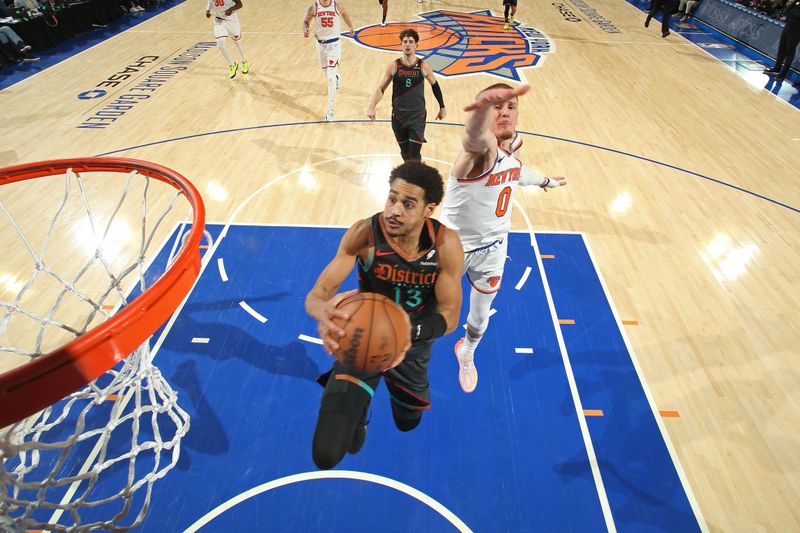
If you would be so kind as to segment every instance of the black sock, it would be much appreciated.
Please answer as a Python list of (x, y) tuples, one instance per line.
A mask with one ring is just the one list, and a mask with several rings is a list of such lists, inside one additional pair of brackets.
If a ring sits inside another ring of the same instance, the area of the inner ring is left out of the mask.
[(409, 142), (407, 149), (407, 156), (408, 156), (406, 160), (417, 161), (421, 161), (421, 143), (413, 142)]
[(401, 156), (404, 162), (409, 160), (409, 156), (408, 151), (409, 142), (405, 142), (403, 143), (399, 143), (401, 154)]

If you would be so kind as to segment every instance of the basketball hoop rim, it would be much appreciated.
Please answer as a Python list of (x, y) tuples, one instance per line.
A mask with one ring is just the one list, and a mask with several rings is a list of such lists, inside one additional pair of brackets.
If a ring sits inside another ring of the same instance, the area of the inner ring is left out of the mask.
[(182, 192), (193, 208), (192, 227), (188, 238), (173, 262), (157, 281), (113, 316), (84, 334), (61, 347), (0, 375), (0, 429), (24, 419), (67, 396), (95, 379), (124, 359), (156, 331), (178, 307), (191, 289), (199, 274), (201, 266), (200, 244), (203, 234), (205, 219), (205, 210), (201, 196), (193, 184), (179, 173), (161, 165), (136, 159), (93, 157), (89, 158), (61, 159), (17, 165), (0, 169), (0, 186), (29, 179), (62, 174), (71, 169), (75, 172), (136, 172), (168, 184)]

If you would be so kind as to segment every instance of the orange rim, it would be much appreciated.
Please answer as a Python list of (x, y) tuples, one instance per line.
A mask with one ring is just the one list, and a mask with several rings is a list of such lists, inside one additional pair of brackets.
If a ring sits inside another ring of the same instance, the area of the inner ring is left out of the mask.
[(201, 259), (199, 246), (203, 235), (205, 212), (202, 199), (193, 184), (180, 174), (163, 166), (141, 160), (122, 158), (82, 158), (55, 160), (19, 165), (0, 169), (0, 185), (46, 176), (62, 174), (71, 168), (76, 172), (129, 172), (135, 170), (141, 174), (169, 184), (183, 193), (193, 207), (192, 229), (187, 240), (174, 261), (155, 283), (116, 314), (83, 335), (63, 346), (28, 363), (0, 375), (0, 404), (4, 407), (0, 413), (0, 428), (19, 421), (51, 405), (94, 380), (124, 359), (153, 334), (177, 308), (191, 289), (200, 272)]

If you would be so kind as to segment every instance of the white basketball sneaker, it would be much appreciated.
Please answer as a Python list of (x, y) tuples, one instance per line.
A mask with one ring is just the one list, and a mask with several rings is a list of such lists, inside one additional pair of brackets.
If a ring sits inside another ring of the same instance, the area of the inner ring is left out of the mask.
[(331, 108), (329, 108), (326, 114), (326, 121), (329, 122), (333, 121), (334, 115), (334, 110)]
[(478, 373), (474, 363), (474, 354), (466, 355), (460, 354), (464, 339), (462, 338), (455, 344), (454, 349), (459, 365), (459, 372), (458, 377), (460, 386), (465, 393), (472, 393), (476, 388), (478, 380)]

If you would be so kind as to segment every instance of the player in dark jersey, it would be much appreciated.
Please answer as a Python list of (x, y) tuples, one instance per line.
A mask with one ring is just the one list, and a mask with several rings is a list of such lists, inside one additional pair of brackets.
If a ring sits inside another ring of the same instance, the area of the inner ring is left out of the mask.
[[(505, 20), (504, 29), (507, 30), (513, 25), (514, 21), (514, 17), (516, 13), (517, 7), (517, 0), (503, 0), (504, 10), (504, 18)], [(508, 15), (510, 10), (510, 16)]]
[(429, 82), (439, 105), (437, 120), (443, 120), (446, 115), (445, 105), (440, 87), (429, 63), (416, 56), (416, 50), (419, 39), (418, 33), (412, 29), (404, 29), (400, 34), (403, 56), (390, 63), (385, 70), (384, 74), (372, 97), (366, 114), (370, 120), (375, 120), (377, 106), (390, 82), (393, 84), (392, 105), (392, 127), (404, 161), (421, 160), (421, 146), (425, 141), (424, 133), (427, 115), (424, 94), (424, 79)]
[(334, 360), (332, 369), (317, 380), (324, 386), (312, 447), (312, 458), (320, 469), (329, 469), (338, 464), (346, 452), (357, 453), (363, 445), (366, 435), (366, 416), (373, 393), (382, 376), (390, 393), (392, 414), (396, 425), (401, 431), (410, 431), (420, 423), (423, 411), (430, 407), (428, 372), (431, 345), (434, 339), (451, 332), (457, 327), (461, 303), (461, 275), (463, 264), (463, 251), (458, 235), (430, 217), (443, 197), (443, 181), (438, 171), (420, 162), (407, 162), (392, 170), (389, 180), (390, 191), (383, 211), (353, 224), (342, 238), (336, 255), (321, 273), (306, 299), (306, 312), (319, 322), (318, 329), (326, 352), (332, 354), (338, 347), (337, 340), (345, 333), (331, 321), (334, 317), (347, 318), (336, 306), (342, 299), (358, 292), (354, 290), (335, 294), (357, 263), (359, 274), (359, 289), (363, 292), (377, 292), (393, 299), (408, 313), (410, 320), (410, 341), (406, 352), (395, 361), (396, 366), (382, 373), (358, 373)]

